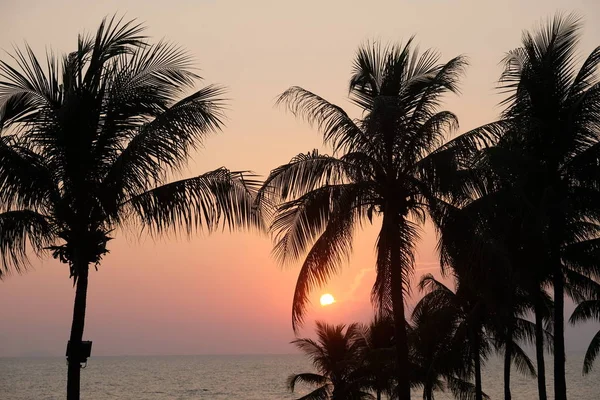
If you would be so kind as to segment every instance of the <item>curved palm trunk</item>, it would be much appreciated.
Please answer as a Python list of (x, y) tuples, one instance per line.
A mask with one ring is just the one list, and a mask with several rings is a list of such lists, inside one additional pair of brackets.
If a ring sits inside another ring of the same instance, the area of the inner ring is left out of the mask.
[(505, 400), (511, 400), (512, 398), (510, 388), (511, 360), (512, 362), (512, 326), (509, 326), (506, 338), (505, 348), (504, 367), (504, 396)]
[(400, 222), (398, 217), (392, 219), (389, 215), (384, 215), (384, 221), (390, 244), (391, 289), (395, 334), (398, 372), (397, 381), (398, 400), (410, 400), (411, 395), (410, 391), (408, 353), (408, 349), (404, 303), (403, 281), (402, 276), (402, 265), (400, 249)]
[(566, 359), (565, 354), (564, 331), (564, 284), (561, 264), (559, 260), (554, 270), (553, 284), (554, 288), (554, 384), (555, 400), (567, 400), (567, 395), (565, 369), (565, 365)]
[(70, 337), (70, 353), (67, 358), (68, 363), (67, 396), (67, 400), (80, 400), (80, 374), (81, 370), (79, 361), (80, 357), (80, 349), (84, 330), (85, 316), (87, 298), (88, 276), (88, 264), (74, 265), (79, 274), (77, 280), (72, 325)]
[(537, 370), (538, 374), (537, 382), (538, 384), (538, 388), (539, 400), (547, 400), (545, 372), (544, 347), (544, 331), (542, 311), (540, 302), (538, 300), (535, 305), (535, 323), (536, 345)]

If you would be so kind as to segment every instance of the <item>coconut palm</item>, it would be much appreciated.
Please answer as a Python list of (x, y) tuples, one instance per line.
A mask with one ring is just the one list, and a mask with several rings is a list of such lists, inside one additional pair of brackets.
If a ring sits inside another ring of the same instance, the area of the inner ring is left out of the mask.
[(298, 400), (352, 400), (373, 399), (372, 395), (364, 390), (366, 383), (362, 375), (355, 373), (360, 370), (364, 348), (359, 324), (343, 325), (331, 325), (317, 321), (316, 326), (317, 341), (307, 338), (297, 339), (291, 342), (308, 356), (319, 373), (303, 373), (291, 375), (288, 379), (288, 387), (293, 392), (299, 382), (317, 387), (312, 391)]
[(172, 232), (192, 233), (196, 228), (212, 231), (220, 226), (232, 228), (259, 226), (258, 214), (252, 207), (256, 182), (242, 173), (221, 168), (192, 178), (169, 182), (170, 177), (184, 168), (190, 152), (197, 148), (209, 134), (221, 129), (223, 114), (222, 87), (212, 86), (192, 90), (199, 77), (191, 70), (192, 58), (177, 46), (162, 41), (154, 45), (148, 43), (141, 25), (133, 21), (126, 22), (113, 18), (103, 20), (94, 36), (80, 35), (75, 51), (60, 59), (48, 53), (46, 62), (40, 62), (31, 49), (15, 50), (12, 63), (0, 61), (0, 244), (3, 271), (23, 269), (27, 264), (28, 244), (39, 254), (50, 250), (53, 256), (69, 266), (76, 289), (68, 358), (68, 400), (79, 399), (81, 346), (84, 329), (89, 267), (98, 266), (108, 250), (107, 244), (117, 229), (133, 226), (153, 235)]
[[(418, 336), (420, 341), (428, 339), (422, 347), (422, 354), (430, 353), (425, 365), (440, 363), (436, 373), (444, 377), (474, 377), (475, 384), (472, 388), (473, 398), (480, 400), (487, 397), (482, 389), (481, 371), (487, 357), (491, 350), (490, 339), (486, 332), (485, 328), (490, 322), (490, 313), (486, 303), (474, 287), (465, 283), (466, 279), (462, 281), (456, 279), (456, 292), (437, 280), (430, 274), (426, 274), (420, 279), (419, 290), (425, 294), (413, 310), (413, 320), (417, 327)], [(432, 387), (429, 392), (425, 386), (426, 392), (431, 393)]]
[(539, 262), (546, 267), (547, 278), (551, 279), (554, 293), (554, 391), (556, 400), (566, 400), (564, 323), (565, 265), (589, 276), (599, 276), (598, 263), (586, 263), (585, 268), (569, 259), (564, 252), (565, 246), (576, 243), (585, 246), (587, 241), (596, 239), (598, 231), (600, 193), (598, 189), (600, 145), (599, 141), (600, 121), (600, 80), (597, 73), (600, 56), (600, 48), (596, 48), (583, 62), (580, 68), (576, 68), (576, 51), (580, 36), (581, 21), (573, 15), (564, 16), (560, 14), (536, 31), (524, 33), (522, 47), (511, 51), (505, 59), (505, 69), (500, 84), (510, 95), (504, 102), (507, 106), (504, 117), (513, 127), (505, 138), (517, 150), (510, 153), (524, 161), (512, 184), (519, 190), (519, 202), (538, 218), (536, 233), (543, 243), (536, 255)]
[(395, 386), (394, 373), (395, 368), (394, 351), (395, 347), (394, 336), (394, 328), (393, 319), (390, 312), (382, 314), (376, 314), (370, 324), (362, 327), (361, 331), (364, 349), (364, 361), (361, 374), (366, 377), (368, 386), (376, 395), (376, 400), (381, 400), (383, 394), (391, 397)]
[(457, 127), (456, 116), (448, 111), (439, 111), (442, 96), (447, 93), (457, 93), (458, 80), (466, 64), (464, 57), (457, 57), (444, 64), (439, 63), (439, 54), (430, 50), (420, 55), (409, 42), (405, 45), (385, 47), (375, 44), (361, 47), (357, 53), (350, 83), (350, 101), (362, 111), (361, 119), (352, 119), (342, 108), (305, 89), (293, 86), (280, 96), (278, 103), (286, 105), (291, 112), (316, 125), (323, 133), (325, 142), (332, 146), (335, 156), (323, 155), (316, 151), (298, 155), (289, 163), (274, 169), (264, 183), (261, 198), (278, 204), (271, 227), (275, 238), (274, 255), (282, 263), (298, 260), (307, 253), (299, 273), (293, 301), (292, 323), (295, 330), (302, 324), (311, 290), (327, 281), (339, 268), (350, 252), (355, 229), (365, 221), (373, 222), (373, 216), (381, 216), (381, 227), (377, 242), (377, 275), (372, 298), (379, 308), (393, 310), (397, 354), (399, 399), (410, 398), (409, 371), (404, 302), (414, 264), (414, 248), (423, 222), (433, 199), (451, 189), (452, 172), (456, 169), (455, 150), (470, 147), (487, 136), (493, 127), (486, 126), (444, 144), (445, 133)]

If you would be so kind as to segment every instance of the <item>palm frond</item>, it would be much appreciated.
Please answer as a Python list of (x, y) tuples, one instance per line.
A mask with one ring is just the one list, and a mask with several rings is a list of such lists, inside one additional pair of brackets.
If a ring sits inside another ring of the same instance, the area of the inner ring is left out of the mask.
[(14, 210), (0, 213), (0, 280), (3, 275), (12, 271), (19, 273), (26, 269), (29, 265), (28, 255), (29, 249), (39, 255), (44, 252), (49, 245), (53, 243), (56, 238), (51, 222), (44, 216), (33, 211), (25, 210)]
[(301, 383), (313, 386), (321, 386), (326, 385), (328, 381), (327, 377), (318, 374), (310, 373), (303, 373), (299, 374), (294, 374), (290, 375), (287, 382), (287, 386), (290, 391), (294, 392), (297, 383)]
[(352, 250), (352, 244), (353, 234), (357, 220), (356, 212), (352, 203), (357, 198), (351, 198), (351, 192), (341, 193), (336, 202), (338, 206), (327, 221), (322, 232), (308, 253), (299, 273), (294, 293), (292, 308), (292, 325), (295, 332), (302, 325), (306, 309), (309, 302), (309, 295), (311, 290), (325, 284), (333, 274), (337, 273)]
[(291, 159), (289, 163), (283, 165), (271, 171), (269, 175), (265, 180), (261, 189), (264, 197), (274, 198), (275, 201), (285, 201), (298, 198), (325, 185), (333, 185), (348, 182), (348, 173), (355, 168), (352, 164), (342, 159), (319, 153), (317, 149), (310, 152), (299, 154)]
[(515, 343), (512, 343), (511, 347), (512, 355), (512, 361), (516, 367), (519, 372), (524, 375), (531, 377), (537, 377), (535, 367), (530, 359), (522, 348)]
[[(102, 193), (106, 193), (108, 198), (122, 201), (129, 197), (135, 196), (147, 188), (164, 183), (167, 171), (179, 170), (193, 149), (197, 149), (208, 134), (221, 128), (223, 115), (222, 88), (218, 86), (207, 86), (173, 105), (159, 114), (151, 122), (141, 125), (134, 133), (124, 149), (109, 162), (109, 167), (104, 177)], [(115, 204), (106, 203), (105, 207), (114, 209)]]
[[(101, 160), (105, 157), (111, 158), (123, 142), (135, 134), (136, 130), (150, 119), (160, 116), (190, 89), (199, 77), (191, 71), (191, 57), (185, 51), (170, 43), (162, 41), (157, 44), (143, 47), (132, 55), (123, 55), (119, 57), (107, 78), (110, 82), (106, 95), (104, 107), (105, 117), (100, 136), (94, 147), (94, 156)], [(218, 102), (218, 96), (222, 94), (222, 89), (214, 87), (214, 93), (205, 93), (203, 101)], [(181, 121), (177, 125), (186, 120), (180, 117)]]
[[(347, 209), (358, 201), (349, 197), (353, 194), (358, 195), (362, 185), (350, 183), (351, 184), (326, 185), (314, 190), (310, 191), (299, 198), (282, 204), (278, 207), (270, 228), (274, 233), (275, 245), (273, 249), (273, 254), (283, 264), (290, 261), (299, 259), (318, 238), (335, 215), (342, 211), (338, 209), (343, 206)], [(359, 202), (357, 207), (362, 206)]]
[[(455, 398), (455, 399), (460, 400), (474, 400), (477, 398), (476, 395), (475, 385), (472, 383), (464, 380), (455, 376), (450, 375), (445, 378), (446, 384)], [(483, 393), (483, 398), (486, 399), (491, 399), (487, 394)]]
[(260, 184), (251, 174), (230, 171), (225, 168), (221, 168), (196, 177), (178, 181), (164, 185), (135, 196), (120, 205), (140, 221), (144, 227), (155, 233), (171, 232), (176, 233), (182, 230), (189, 235), (196, 229), (204, 229), (210, 232), (220, 226), (230, 228), (255, 228), (262, 229), (262, 222), (254, 207), (254, 198)]
[(300, 87), (295, 86), (288, 89), (280, 95), (276, 102), (277, 105), (285, 105), (290, 112), (296, 116), (305, 119), (309, 124), (314, 125), (322, 132), (325, 142), (330, 142), (335, 150), (339, 150), (343, 148), (352, 148), (357, 144), (367, 145), (369, 139), (342, 108), (329, 102), (321, 97), (311, 92)]
[(591, 372), (593, 367), (593, 364), (597, 356), (600, 351), (600, 330), (594, 336), (591, 341), (585, 354), (583, 370), (583, 374), (587, 374)]
[(140, 35), (146, 28), (134, 20), (123, 22), (123, 17), (117, 19), (116, 13), (109, 20), (106, 16), (102, 21), (98, 29), (94, 38), (89, 40), (90, 44), (82, 46), (91, 50), (85, 73), (80, 73), (80, 79), (82, 79), (82, 84), (89, 88), (97, 89), (99, 87), (102, 74), (107, 62), (120, 56), (133, 54), (136, 50), (145, 46), (146, 36)]
[[(591, 300), (585, 300), (579, 303), (573, 312), (569, 320), (570, 324), (576, 324), (587, 321), (591, 319), (598, 321), (600, 321), (600, 300), (596, 299)], [(596, 293), (596, 296), (600, 296), (600, 293)]]
[(44, 160), (38, 154), (23, 146), (15, 138), (8, 136), (0, 136), (0, 209), (6, 209), (17, 208), (37, 210), (43, 205), (47, 205), (56, 198), (57, 193), (52, 174)]

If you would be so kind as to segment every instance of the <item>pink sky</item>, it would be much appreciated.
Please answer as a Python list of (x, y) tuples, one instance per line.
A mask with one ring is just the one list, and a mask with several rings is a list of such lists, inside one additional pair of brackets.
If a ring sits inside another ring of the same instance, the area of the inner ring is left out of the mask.
[[(447, 100), (446, 108), (458, 114), (463, 131), (494, 119), (500, 98), (492, 90), (500, 72), (499, 63), (504, 53), (519, 44), (521, 32), (557, 10), (575, 10), (585, 17), (585, 30), (581, 48), (587, 54), (600, 40), (600, 4), (597, 0), (531, 1), (508, 0), (499, 2), (445, 0), (361, 1), (251, 1), (180, 0), (160, 1), (109, 0), (101, 2), (12, 0), (0, 2), (0, 47), (7, 50), (25, 40), (40, 54), (47, 45), (60, 53), (73, 50), (79, 31), (94, 31), (103, 16), (118, 12), (145, 22), (154, 40), (165, 37), (187, 48), (195, 57), (205, 82), (229, 86), (230, 110), (224, 132), (205, 141), (205, 149), (192, 158), (187, 177), (222, 166), (232, 169), (250, 169), (262, 175), (299, 153), (322, 147), (319, 133), (272, 105), (276, 96), (291, 85), (300, 85), (352, 111), (346, 98), (351, 63), (357, 46), (366, 40), (399, 41), (415, 34), (422, 48), (437, 47), (445, 60), (462, 53), (469, 56), (471, 64), (463, 85), (463, 96)], [(211, 237), (199, 235), (189, 240), (164, 239), (156, 242), (119, 232), (98, 272), (91, 272), (85, 337), (94, 341), (94, 355), (236, 353), (292, 353), (291, 302), (297, 268), (279, 268), (270, 256), (270, 241), (252, 234), (217, 234)], [(11, 276), (0, 284), (0, 357), (36, 354), (63, 355), (71, 321), (73, 291), (67, 267), (51, 259), (33, 261), (35, 269), (24, 276)], [(353, 260), (325, 289), (314, 292), (314, 306), (307, 318), (338, 322), (367, 321), (370, 317), (369, 294), (373, 279), (375, 229), (370, 228), (357, 236)], [(416, 278), (425, 272), (437, 272), (434, 231), (428, 227), (418, 248)], [(580, 350), (586, 347), (595, 325), (576, 330), (568, 329), (568, 349)], [(317, 306), (320, 294), (333, 293), (338, 303), (326, 308)]]

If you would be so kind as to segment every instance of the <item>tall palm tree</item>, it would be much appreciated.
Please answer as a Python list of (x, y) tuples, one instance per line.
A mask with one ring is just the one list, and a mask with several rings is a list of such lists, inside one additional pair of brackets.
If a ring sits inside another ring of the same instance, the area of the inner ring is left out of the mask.
[(311, 359), (318, 373), (303, 373), (291, 375), (288, 379), (288, 387), (293, 392), (296, 386), (300, 382), (317, 387), (313, 391), (298, 400), (355, 400), (370, 399), (374, 397), (364, 389), (367, 384), (362, 375), (356, 374), (361, 364), (364, 350), (360, 325), (355, 323), (348, 326), (342, 325), (331, 325), (317, 321), (316, 325), (317, 341), (307, 338), (297, 339), (291, 342)]
[(401, 400), (410, 398), (409, 371), (404, 302), (414, 264), (414, 247), (431, 200), (450, 189), (449, 181), (456, 166), (454, 150), (472, 145), (491, 129), (485, 127), (445, 144), (445, 134), (457, 126), (456, 116), (448, 111), (439, 111), (442, 95), (458, 92), (457, 82), (467, 64), (461, 56), (440, 64), (438, 53), (429, 50), (420, 55), (411, 47), (411, 39), (406, 45), (385, 47), (375, 44), (361, 47), (356, 56), (350, 84), (350, 101), (362, 111), (361, 119), (353, 119), (340, 107), (305, 89), (293, 86), (280, 96), (278, 103), (286, 105), (291, 112), (316, 125), (323, 133), (325, 142), (333, 147), (335, 156), (323, 155), (316, 151), (298, 155), (289, 163), (274, 169), (265, 181), (261, 197), (278, 204), (271, 227), (275, 234), (274, 255), (283, 263), (298, 260), (307, 252), (300, 271), (293, 299), (292, 322), (295, 330), (302, 323), (310, 292), (314, 287), (324, 284), (339, 268), (352, 249), (354, 230), (365, 221), (373, 222), (373, 215), (381, 215), (381, 227), (377, 242), (377, 276), (372, 298), (380, 309), (393, 309), (398, 369), (398, 393)]
[(513, 127), (505, 139), (518, 147), (520, 157), (528, 168), (521, 168), (513, 183), (519, 190), (519, 202), (538, 218), (537, 234), (543, 240), (536, 258), (546, 266), (547, 275), (552, 282), (554, 294), (554, 391), (556, 400), (566, 400), (564, 325), (565, 265), (572, 267), (589, 276), (598, 275), (598, 265), (587, 264), (583, 269), (565, 258), (564, 247), (577, 241), (582, 245), (598, 236), (599, 206), (600, 193), (598, 189), (600, 166), (597, 161), (600, 154), (599, 132), (600, 128), (600, 81), (597, 72), (600, 61), (600, 48), (596, 48), (583, 62), (580, 68), (576, 69), (576, 50), (580, 35), (581, 21), (573, 15), (564, 16), (560, 14), (533, 33), (524, 32), (522, 47), (511, 51), (505, 59), (505, 70), (501, 79), (502, 87), (510, 94), (504, 103), (508, 106), (503, 116)]
[(191, 70), (192, 58), (178, 47), (163, 41), (151, 46), (142, 34), (143, 27), (133, 21), (125, 22), (114, 18), (103, 20), (94, 36), (79, 35), (77, 50), (60, 59), (49, 53), (45, 63), (41, 63), (30, 48), (15, 51), (12, 64), (0, 61), (0, 242), (3, 270), (22, 269), (26, 264), (28, 242), (36, 252), (51, 250), (54, 257), (69, 265), (76, 289), (68, 358), (68, 400), (79, 399), (81, 350), (84, 328), (89, 266), (98, 265), (108, 250), (107, 245), (115, 230), (133, 224), (151, 234), (178, 232), (190, 233), (201, 228), (210, 232), (222, 225), (230, 228), (260, 226), (258, 215), (253, 208), (253, 193), (258, 183), (242, 174), (222, 168), (191, 178), (169, 183), (170, 173), (182, 171), (191, 151), (199, 147), (209, 133), (218, 131), (222, 125), (223, 110), (222, 87), (212, 86), (192, 90), (199, 77)]
[[(539, 277), (541, 261), (532, 256), (537, 255), (532, 249), (529, 216), (517, 213), (523, 209), (514, 199), (514, 185), (502, 176), (507, 162), (506, 157), (497, 157), (505, 151), (502, 137), (496, 145), (480, 152), (476, 157), (476, 161), (469, 172), (471, 176), (470, 183), (477, 197), (459, 208), (448, 205), (437, 207), (434, 217), (441, 234), (439, 245), (443, 270), (449, 266), (457, 279), (457, 287), (468, 293), (474, 304), (479, 303), (489, 315), (485, 320), (486, 328), (498, 351), (504, 351), (504, 387), (506, 400), (511, 398), (510, 384), (511, 366), (515, 362), (521, 372), (535, 376), (535, 368), (516, 342), (536, 342), (536, 352), (539, 368), (543, 368), (544, 345), (553, 338), (545, 327), (552, 304), (542, 286), (548, 281)], [(533, 324), (521, 317), (533, 309), (537, 322)], [(545, 398), (545, 380), (542, 374), (542, 379), (538, 379), (540, 398)]]

